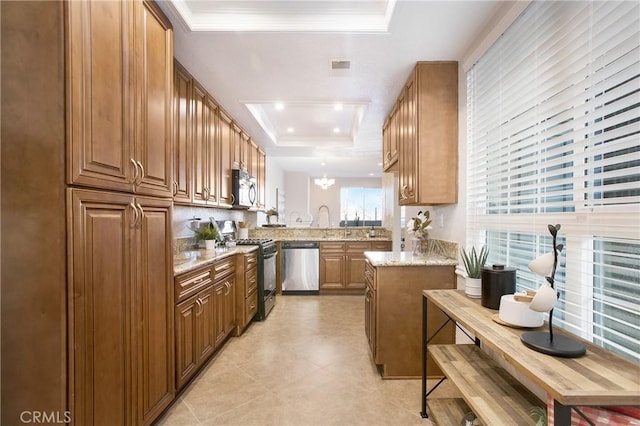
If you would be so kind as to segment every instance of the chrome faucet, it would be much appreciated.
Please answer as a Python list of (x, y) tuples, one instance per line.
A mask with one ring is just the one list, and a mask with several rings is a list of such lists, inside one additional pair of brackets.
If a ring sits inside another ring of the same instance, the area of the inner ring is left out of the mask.
[(327, 227), (329, 227), (331, 222), (331, 218), (329, 209), (327, 205), (321, 205), (318, 209), (318, 227), (320, 227), (322, 221), (321, 218), (321, 213), (323, 209), (326, 210), (327, 220), (326, 228)]
[(345, 214), (344, 228), (345, 228), (344, 236), (346, 237), (350, 235), (351, 235), (351, 231), (348, 228), (348, 221), (347, 214)]

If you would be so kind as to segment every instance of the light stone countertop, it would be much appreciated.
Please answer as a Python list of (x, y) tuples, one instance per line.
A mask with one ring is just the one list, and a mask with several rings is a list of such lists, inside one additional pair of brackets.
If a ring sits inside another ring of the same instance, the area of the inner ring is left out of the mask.
[(219, 249), (215, 250), (202, 250), (204, 249), (182, 252), (174, 256), (174, 266), (173, 264), (174, 277), (207, 265), (213, 263), (214, 261), (238, 254), (243, 254), (258, 250), (258, 245), (248, 245), (246, 246), (237, 246), (233, 248), (229, 248), (222, 251)]
[(391, 239), (387, 237), (358, 237), (360, 236), (352, 237), (350, 236), (341, 238), (339, 237), (322, 237), (300, 236), (282, 236), (273, 238), (276, 241), (306, 241), (329, 242), (349, 242), (386, 241), (391, 241)]
[(364, 254), (374, 267), (395, 266), (455, 266), (459, 263), (455, 259), (432, 253), (421, 255), (415, 255), (411, 252), (406, 251), (402, 252), (367, 251)]

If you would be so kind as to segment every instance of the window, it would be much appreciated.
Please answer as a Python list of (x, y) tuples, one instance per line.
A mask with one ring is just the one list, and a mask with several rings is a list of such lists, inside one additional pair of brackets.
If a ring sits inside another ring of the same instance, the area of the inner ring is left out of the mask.
[(380, 226), (382, 214), (382, 188), (341, 187), (340, 192), (340, 200), (341, 204), (340, 215), (341, 219), (340, 226), (344, 226), (345, 217), (349, 226)]
[(640, 361), (640, 170), (640, 2), (533, 2), (467, 73), (468, 157), (467, 171), (468, 245), (488, 245), (490, 252), (489, 263), (501, 262), (518, 268), (518, 289), (536, 289), (543, 280), (528, 271), (528, 262), (540, 254), (550, 251), (551, 241), (546, 224), (561, 223), (560, 242), (565, 245), (555, 278), (562, 297), (554, 311), (554, 323), (636, 361)]

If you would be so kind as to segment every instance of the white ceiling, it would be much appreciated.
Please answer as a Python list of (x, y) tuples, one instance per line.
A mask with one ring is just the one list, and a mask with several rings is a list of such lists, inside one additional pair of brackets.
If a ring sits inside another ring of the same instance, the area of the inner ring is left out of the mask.
[[(176, 57), (272, 158), (286, 171), (306, 172), (313, 176), (347, 177), (381, 176), (382, 124), (417, 60), (460, 60), (504, 1), (438, 1), (378, 0), (374, 1), (280, 0), (245, 1), (241, 0), (164, 0), (159, 3), (174, 25), (174, 52)], [(350, 70), (331, 70), (331, 60), (347, 60), (351, 62)], [(388, 24), (388, 31), (380, 27), (366, 27), (367, 18), (371, 22)], [(348, 31), (336, 31), (336, 23), (352, 23)], [(208, 22), (225, 30), (207, 31)], [(334, 109), (336, 102), (343, 105), (341, 112)], [(275, 103), (283, 103), (284, 109), (275, 109)], [(244, 31), (229, 31), (228, 28), (244, 28)]]

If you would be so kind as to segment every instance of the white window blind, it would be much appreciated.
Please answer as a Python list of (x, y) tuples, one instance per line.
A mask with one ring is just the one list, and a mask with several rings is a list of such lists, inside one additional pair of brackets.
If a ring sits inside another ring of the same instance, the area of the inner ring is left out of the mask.
[(562, 297), (554, 312), (554, 323), (636, 361), (640, 359), (640, 2), (533, 2), (467, 73), (467, 106), (468, 126), (467, 167), (468, 245), (487, 245), (490, 250), (489, 263), (505, 263), (518, 269), (518, 289), (536, 289), (543, 280), (528, 271), (527, 264), (535, 257), (552, 249), (547, 224), (562, 224), (558, 242), (565, 244), (556, 278)]

